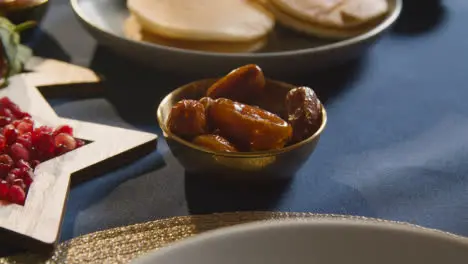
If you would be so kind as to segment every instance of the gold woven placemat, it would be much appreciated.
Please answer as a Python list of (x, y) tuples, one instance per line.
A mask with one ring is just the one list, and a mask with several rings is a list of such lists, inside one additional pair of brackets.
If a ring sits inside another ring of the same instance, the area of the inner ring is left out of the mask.
[(223, 227), (255, 221), (270, 220), (276, 220), (292, 218), (311, 218), (334, 217), (330, 215), (321, 215), (309, 213), (258, 212), (239, 212), (237, 213), (225, 213), (206, 215), (189, 216), (175, 217), (101, 231), (81, 236), (62, 243), (57, 247), (50, 259), (45, 259), (35, 255), (23, 255), (4, 258), (0, 258), (0, 264), (27, 263), (45, 263), (49, 264), (64, 263), (127, 263), (131, 260), (149, 251), (163, 247), (168, 244), (203, 232)]
[(163, 247), (173, 242), (207, 231), (223, 227), (255, 221), (268, 221), (295, 218), (312, 218), (316, 219), (325, 218), (340, 218), (387, 222), (391, 221), (359, 217), (324, 214), (302, 213), (270, 212), (238, 212), (236, 213), (228, 213), (205, 215), (177, 217), (138, 224), (106, 230), (78, 237), (60, 244), (56, 249), (50, 259), (42, 259), (38, 256), (34, 255), (24, 255), (5, 258), (0, 258), (0, 264), (25, 263), (46, 263), (50, 264), (63, 263), (127, 263), (133, 259), (152, 250)]

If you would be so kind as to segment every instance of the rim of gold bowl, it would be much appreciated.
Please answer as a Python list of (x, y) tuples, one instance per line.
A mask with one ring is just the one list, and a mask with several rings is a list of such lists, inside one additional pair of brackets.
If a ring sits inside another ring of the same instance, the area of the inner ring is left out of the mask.
[(12, 11), (26, 9), (33, 8), (39, 6), (48, 2), (50, 0), (35, 0), (31, 1), (26, 5), (14, 5), (14, 2), (17, 0), (5, 0), (7, 1), (3, 1), (0, 5), (0, 9), (3, 9), (7, 11)]

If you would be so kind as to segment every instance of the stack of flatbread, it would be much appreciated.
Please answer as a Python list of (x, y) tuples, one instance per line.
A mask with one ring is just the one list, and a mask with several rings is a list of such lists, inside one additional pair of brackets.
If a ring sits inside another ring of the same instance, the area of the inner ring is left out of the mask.
[(389, 8), (387, 0), (127, 0), (127, 5), (131, 15), (127, 20), (124, 26), (125, 33), (130, 39), (153, 42), (163, 45), (189, 49), (224, 52), (251, 52), (262, 48), (266, 41), (266, 37), (273, 29), (276, 20), (281, 24), (294, 30), (314, 36), (330, 38), (347, 38), (363, 33), (376, 24), (387, 13)]
[(269, 32), (273, 29), (275, 22), (274, 17), (262, 6), (255, 2), (244, 0), (127, 0), (127, 6), (131, 13), (124, 27), (125, 34), (132, 39), (149, 41), (171, 46), (201, 50), (206, 50), (230, 52), (247, 52), (256, 50), (262, 47)]
[(388, 0), (261, 0), (269, 9), (274, 15), (279, 23), (294, 30), (319, 37), (334, 38), (347, 38), (361, 34), (374, 26), (388, 12), (389, 8)]

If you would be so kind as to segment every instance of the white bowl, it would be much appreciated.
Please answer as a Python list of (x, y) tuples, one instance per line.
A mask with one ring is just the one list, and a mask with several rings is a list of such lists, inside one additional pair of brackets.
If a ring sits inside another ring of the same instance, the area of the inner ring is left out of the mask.
[(135, 261), (134, 264), (147, 264), (151, 263), (166, 264), (232, 264), (236, 263), (249, 264), (423, 264), (468, 264), (468, 239), (439, 231), (432, 230), (406, 224), (374, 220), (359, 220), (352, 218), (324, 218), (316, 220), (292, 220), (269, 222), (260, 222), (221, 229), (196, 236), (151, 253)]
[(402, 8), (402, 0), (389, 0), (390, 10), (387, 16), (376, 26), (363, 34), (347, 39), (333, 41), (303, 36), (277, 26), (269, 38), (268, 45), (262, 50), (251, 53), (221, 53), (190, 50), (131, 40), (126, 37), (122, 28), (125, 21), (129, 14), (126, 5), (126, 0), (71, 0), (72, 7), (80, 22), (99, 43), (108, 47), (121, 54), (159, 69), (174, 72), (195, 74), (199, 77), (211, 77), (221, 75), (239, 66), (254, 63), (259, 65), (270, 76), (278, 77), (284, 75), (308, 74), (313, 70), (318, 70), (340, 64), (363, 55), (387, 29), (391, 27), (399, 16)]

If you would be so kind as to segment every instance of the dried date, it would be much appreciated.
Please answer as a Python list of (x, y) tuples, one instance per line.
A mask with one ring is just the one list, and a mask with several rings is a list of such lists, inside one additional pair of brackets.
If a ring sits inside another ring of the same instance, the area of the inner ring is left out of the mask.
[(209, 97), (204, 97), (200, 99), (199, 102), (202, 103), (205, 108), (206, 111), (213, 102), (215, 100)]
[(213, 125), (220, 130), (221, 134), (232, 141), (237, 146), (250, 151), (259, 151), (279, 149), (285, 145), (292, 135), (292, 128), (286, 121), (274, 114), (259, 108), (247, 105), (224, 98), (220, 98), (213, 102), (208, 111), (208, 118)]
[(321, 125), (322, 117), (322, 113), (321, 104), (315, 93), (311, 88), (305, 87), (298, 87), (289, 91), (286, 97), (286, 102), (287, 118), (293, 129), (292, 143), (297, 143), (313, 135), (318, 130)]
[(207, 127), (205, 108), (202, 103), (194, 100), (181, 100), (172, 107), (168, 120), (168, 127), (171, 132), (181, 137), (190, 139), (196, 136), (206, 133)]
[(196, 137), (193, 141), (193, 143), (199, 146), (210, 150), (222, 152), (237, 152), (237, 150), (234, 145), (233, 145), (226, 139), (218, 135), (212, 134), (208, 134), (206, 135), (201, 135)]
[(253, 64), (249, 64), (236, 69), (232, 71), (212, 85), (207, 91), (207, 96), (214, 99), (221, 98), (227, 98), (236, 101), (245, 102), (249, 102), (249, 99), (259, 95), (264, 90), (265, 84), (265, 77), (260, 67)]

